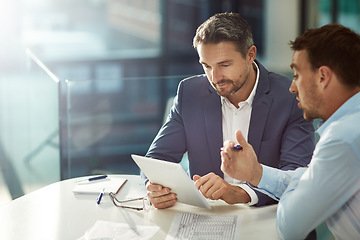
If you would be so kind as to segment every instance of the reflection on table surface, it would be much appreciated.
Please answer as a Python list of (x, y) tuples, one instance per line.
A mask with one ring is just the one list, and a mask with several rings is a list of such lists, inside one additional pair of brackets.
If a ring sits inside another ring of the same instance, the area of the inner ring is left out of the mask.
[[(129, 221), (135, 222), (137, 226), (144, 225), (151, 226), (155, 225), (161, 227), (152, 239), (165, 239), (169, 230), (175, 214), (180, 213), (213, 214), (225, 214), (232, 215), (237, 214), (242, 216), (241, 227), (241, 239), (279, 239), (276, 232), (276, 205), (257, 208), (248, 206), (243, 204), (233, 205), (229, 205), (222, 201), (210, 201), (210, 210), (179, 203), (172, 207), (167, 209), (156, 209), (152, 207), (147, 211), (139, 211), (128, 209), (119, 208), (114, 206), (109, 196), (104, 196), (100, 205), (96, 204), (97, 195), (74, 194), (72, 190), (78, 179), (70, 179), (55, 183), (19, 198), (0, 208), (0, 239), (6, 240), (27, 239), (57, 239), (61, 240), (72, 239), (79, 239), (88, 230), (94, 225), (97, 220), (126, 223)], [(111, 178), (121, 177), (129, 179), (117, 196), (120, 199), (128, 199), (145, 196), (146, 190), (141, 180), (139, 175), (110, 175)]]

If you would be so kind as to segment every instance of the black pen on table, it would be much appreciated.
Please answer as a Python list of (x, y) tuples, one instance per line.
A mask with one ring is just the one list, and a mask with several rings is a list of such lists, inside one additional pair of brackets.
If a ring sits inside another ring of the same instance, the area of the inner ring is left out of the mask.
[(108, 177), (107, 175), (99, 175), (101, 176), (91, 177), (90, 178), (77, 181), (75, 182), (79, 183), (90, 182), (98, 180), (104, 179)]
[(104, 194), (105, 188), (103, 188), (99, 195), (97, 199), (97, 204), (99, 205)]

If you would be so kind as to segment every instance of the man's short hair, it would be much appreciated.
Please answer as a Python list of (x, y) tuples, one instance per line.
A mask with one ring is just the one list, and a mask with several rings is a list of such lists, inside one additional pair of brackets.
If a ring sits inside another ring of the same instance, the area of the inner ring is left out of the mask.
[(193, 45), (196, 50), (199, 44), (206, 44), (210, 43), (215, 44), (226, 41), (234, 42), (238, 51), (245, 57), (248, 49), (253, 45), (253, 38), (251, 30), (248, 24), (239, 14), (235, 13), (218, 13), (211, 17), (199, 26), (196, 32), (196, 34), (193, 40)]
[(310, 29), (290, 43), (292, 50), (297, 51), (305, 50), (307, 52), (310, 64), (314, 70), (322, 66), (326, 66), (332, 69), (339, 78), (339, 79), (345, 86), (352, 87), (360, 86), (360, 36), (350, 29), (339, 24), (330, 24), (314, 29)]

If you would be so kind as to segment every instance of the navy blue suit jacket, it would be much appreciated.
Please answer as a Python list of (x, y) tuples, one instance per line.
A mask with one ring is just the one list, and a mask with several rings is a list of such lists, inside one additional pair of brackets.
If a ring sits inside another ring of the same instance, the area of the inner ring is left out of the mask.
[[(182, 80), (179, 85), (177, 95), (174, 99), (174, 103), (166, 122), (158, 133), (148, 151), (147, 156), (154, 158), (175, 162), (180, 162), (184, 153), (188, 152), (190, 176), (197, 174), (202, 176), (212, 172), (222, 177), (220, 149), (223, 145), (222, 120), (222, 109), (220, 97), (211, 85), (205, 75), (199, 75)], [(310, 161), (314, 148), (314, 129), (311, 121), (303, 120), (302, 110), (298, 108), (295, 95), (289, 92), (290, 80), (284, 77), (266, 70), (257, 60), (260, 71), (260, 76), (255, 96), (253, 102), (247, 141), (252, 145), (260, 163), (273, 167), (288, 170), (307, 165)], [(259, 199), (258, 206), (274, 203), (271, 198), (261, 193), (257, 192)]]

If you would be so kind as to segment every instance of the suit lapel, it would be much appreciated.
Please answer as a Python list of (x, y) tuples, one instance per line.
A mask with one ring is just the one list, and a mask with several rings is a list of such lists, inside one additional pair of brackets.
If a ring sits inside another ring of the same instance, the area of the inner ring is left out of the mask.
[(253, 147), (256, 154), (259, 155), (260, 147), (261, 141), (262, 143), (262, 138), (267, 119), (272, 101), (272, 97), (271, 97), (267, 95), (263, 95), (257, 102), (253, 104), (249, 129), (248, 136), (248, 141)]
[(223, 177), (223, 173), (220, 170), (221, 161), (220, 160), (220, 149), (223, 143), (222, 122), (222, 114), (220, 98), (212, 87), (210, 85), (209, 89), (210, 93), (203, 97), (204, 105), (204, 109), (203, 107), (204, 116), (208, 147), (210, 152), (211, 159), (211, 163), (214, 169), (219, 170), (215, 173)]
[(256, 154), (259, 155), (260, 147), (264, 130), (267, 120), (267, 119), (273, 99), (273, 97), (267, 94), (270, 90), (268, 76), (268, 72), (257, 60), (256, 62), (259, 67), (260, 72), (260, 76), (255, 96), (253, 102), (250, 122), (248, 136), (248, 141), (253, 147)]

